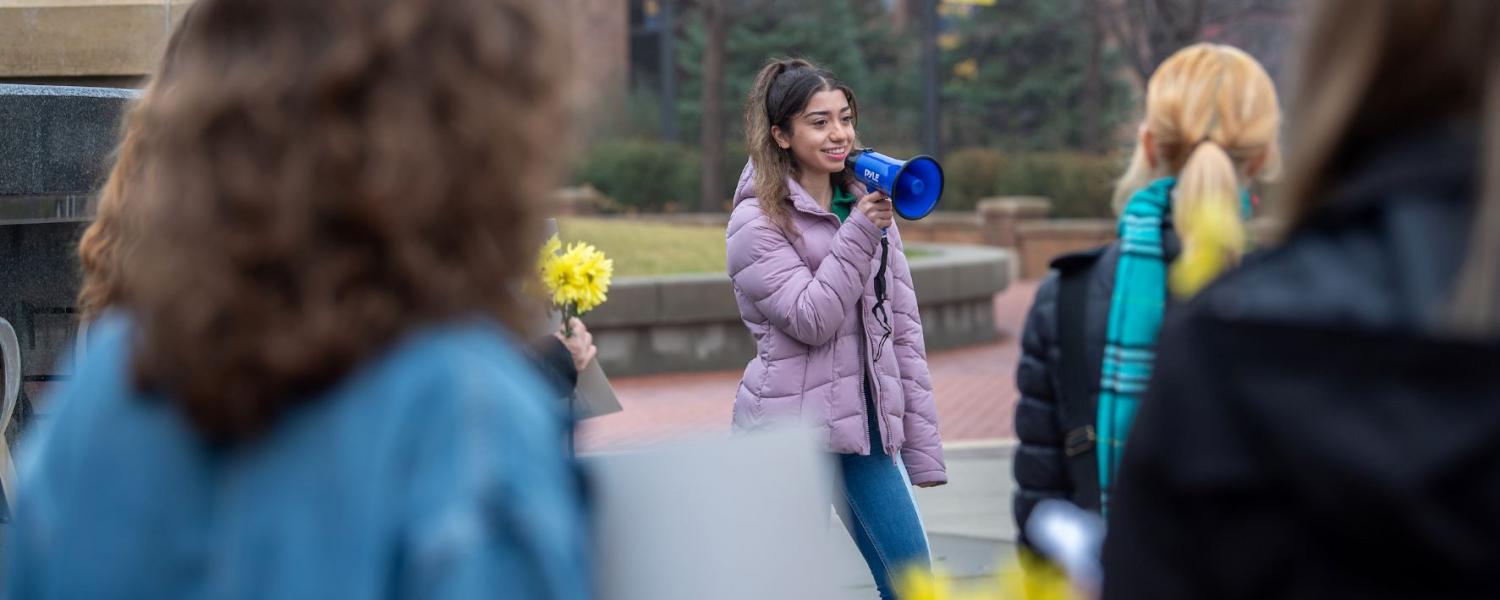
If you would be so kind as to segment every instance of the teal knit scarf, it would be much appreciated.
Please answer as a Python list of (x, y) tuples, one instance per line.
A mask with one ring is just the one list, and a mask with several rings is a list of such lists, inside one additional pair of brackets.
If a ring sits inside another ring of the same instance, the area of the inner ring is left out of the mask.
[(1100, 392), (1097, 405), (1097, 456), (1102, 507), (1107, 510), (1121, 451), (1134, 419), (1141, 395), (1145, 392), (1155, 357), (1154, 348), (1162, 320), (1167, 294), (1167, 265), (1163, 251), (1162, 224), (1171, 207), (1171, 194), (1176, 178), (1167, 177), (1155, 181), (1135, 193), (1128, 201), (1119, 222), (1120, 256), (1116, 269), (1107, 326)]
[[(1167, 298), (1167, 264), (1162, 240), (1163, 221), (1171, 213), (1172, 193), (1177, 179), (1166, 177), (1154, 181), (1134, 194), (1126, 204), (1118, 226), (1121, 251), (1114, 278), (1098, 402), (1096, 448), (1102, 509), (1107, 510), (1111, 488), (1116, 480), (1121, 453), (1152, 372), (1157, 339)], [(1240, 190), (1241, 219), (1248, 219), (1254, 209), (1249, 190)]]

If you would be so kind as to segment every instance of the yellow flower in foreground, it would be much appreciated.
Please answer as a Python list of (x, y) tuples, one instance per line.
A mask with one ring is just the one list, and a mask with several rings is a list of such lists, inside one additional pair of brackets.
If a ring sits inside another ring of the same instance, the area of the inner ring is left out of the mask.
[(1075, 589), (1062, 570), (1050, 563), (1034, 557), (1025, 557), (1020, 560), (1020, 565), (1001, 570), (998, 575), (1000, 586), (1006, 593), (1009, 598), (1032, 600), (1081, 600), (1084, 596)]
[(896, 582), (899, 597), (910, 600), (952, 600), (956, 598), (954, 594), (951, 580), (939, 570), (935, 573), (923, 568), (913, 566), (903, 572)]
[(975, 585), (962, 588), (956, 586), (948, 575), (939, 570), (931, 572), (919, 567), (908, 568), (898, 579), (896, 583), (899, 597), (912, 600), (1078, 600), (1082, 597), (1074, 590), (1061, 572), (1051, 566), (1024, 570), (1016, 566), (1000, 570), (996, 578)]
[(1245, 247), (1245, 232), (1234, 203), (1215, 199), (1207, 199), (1198, 203), (1179, 217), (1179, 230), (1183, 236), (1183, 252), (1172, 265), (1169, 277), (1169, 287), (1176, 297), (1191, 297), (1238, 260)]

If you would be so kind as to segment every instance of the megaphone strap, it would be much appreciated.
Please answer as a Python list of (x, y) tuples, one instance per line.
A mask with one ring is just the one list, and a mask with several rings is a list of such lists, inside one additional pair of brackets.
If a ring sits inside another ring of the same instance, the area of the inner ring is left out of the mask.
[(881, 239), (881, 261), (873, 282), (876, 301), (871, 310), (877, 322), (881, 325), (883, 332), (881, 337), (875, 348), (874, 360), (878, 361), (882, 354), (884, 346), (891, 336), (893, 331), (887, 311), (881, 310), (886, 300), (885, 276), (889, 259), (889, 239), (883, 235)]

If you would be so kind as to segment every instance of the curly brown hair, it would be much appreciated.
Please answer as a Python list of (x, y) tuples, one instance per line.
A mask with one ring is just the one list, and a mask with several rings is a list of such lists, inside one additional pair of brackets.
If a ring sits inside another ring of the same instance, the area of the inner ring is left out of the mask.
[(130, 203), (127, 196), (139, 187), (130, 185), (138, 181), (140, 168), (139, 145), (140, 118), (132, 116), (140, 111), (174, 70), (176, 57), (186, 22), (192, 18), (193, 10), (190, 5), (179, 25), (170, 36), (155, 74), (149, 79), (140, 96), (131, 105), (122, 122), (121, 141), (116, 150), (114, 163), (96, 201), (95, 216), (81, 236), (77, 252), (82, 275), (77, 304), (81, 321), (90, 322), (106, 309), (119, 303), (123, 297), (122, 258), (130, 249), (126, 231), (131, 228), (129, 218), (135, 216), (137, 212), (124, 209)]
[(80, 238), (78, 252), (82, 281), (76, 304), (83, 322), (92, 321), (105, 309), (118, 303), (123, 295), (120, 260), (123, 230), (125, 184), (136, 165), (132, 131), (126, 130), (122, 136), (122, 142), (110, 174), (99, 195), (95, 216)]
[(138, 385), (166, 393), (210, 439), (233, 441), (262, 433), (283, 412), (322, 391), (415, 328), (480, 316), (520, 329), (532, 314), (520, 288), (532, 269), (540, 231), (540, 200), (548, 190), (563, 146), (568, 64), (556, 29), (541, 3), (521, 0), (199, 0), (182, 36), (174, 73), (136, 114), (141, 189), (130, 200), (143, 212), (136, 248), (125, 257), (124, 304), (139, 322), (132, 367)]

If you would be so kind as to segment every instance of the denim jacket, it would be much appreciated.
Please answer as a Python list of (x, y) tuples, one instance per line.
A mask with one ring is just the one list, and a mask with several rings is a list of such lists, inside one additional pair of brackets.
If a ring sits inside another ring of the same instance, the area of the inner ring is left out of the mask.
[(431, 328), (409, 335), (316, 398), (289, 411), (262, 438), (227, 448), (206, 445), (168, 400), (133, 388), (128, 370), (130, 325), (111, 315), (98, 325), (77, 377), (56, 390), (48, 413), (24, 445), (18, 480), (19, 495), (9, 536), (5, 587), (8, 598), (585, 598), (591, 595), (580, 491), (562, 450), (562, 422), (551, 395), (512, 339), (495, 325), (477, 321)]

